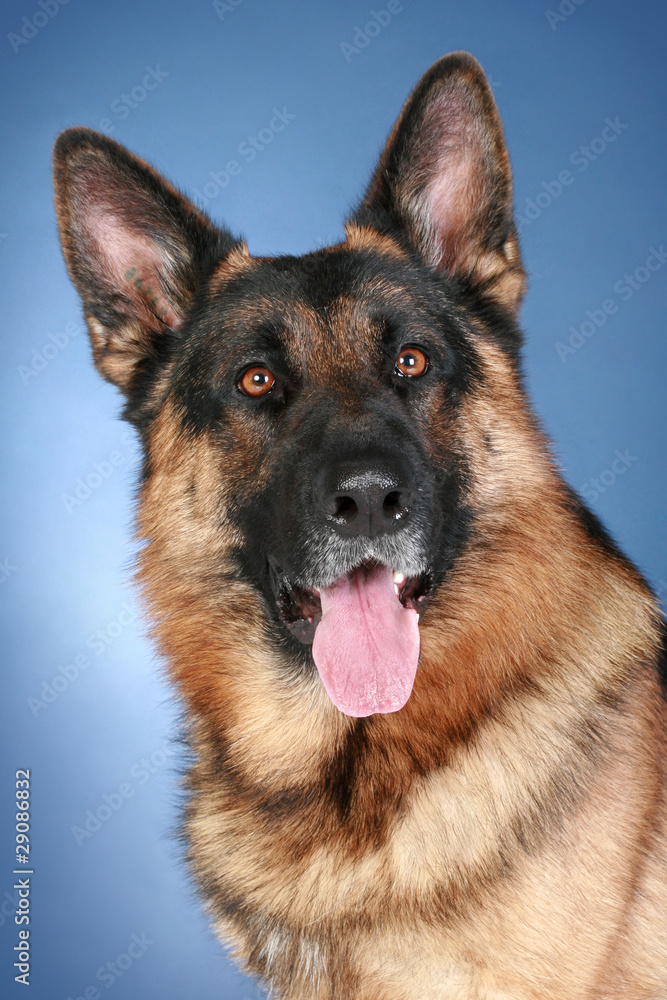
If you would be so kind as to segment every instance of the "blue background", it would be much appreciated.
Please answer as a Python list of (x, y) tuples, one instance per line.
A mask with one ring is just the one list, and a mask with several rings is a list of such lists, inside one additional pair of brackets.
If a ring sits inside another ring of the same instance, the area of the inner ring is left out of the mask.
[[(24, 995), (12, 980), (12, 805), (15, 768), (30, 767), (33, 779), (33, 1000), (82, 997), (88, 985), (116, 998), (258, 998), (262, 992), (230, 965), (209, 930), (187, 880), (173, 834), (180, 793), (177, 709), (137, 615), (132, 583), (132, 500), (137, 451), (133, 436), (118, 419), (120, 396), (92, 370), (80, 312), (60, 255), (52, 204), (49, 150), (59, 130), (75, 123), (104, 128), (187, 190), (204, 192), (211, 175), (235, 158), (243, 168), (207, 205), (214, 218), (247, 235), (252, 253), (301, 252), (341, 237), (343, 216), (361, 193), (382, 143), (411, 87), (433, 61), (448, 50), (468, 49), (490, 74), (512, 156), (518, 213), (537, 215), (521, 232), (531, 288), (523, 311), (528, 385), (570, 483), (594, 497), (593, 507), (659, 592), (667, 575), (663, 514), (665, 489), (665, 264), (628, 295), (615, 288), (666, 242), (664, 8), (660, 3), (564, 2), (560, 21), (547, 17), (558, 1), (502, 3), (480, 0), (403, 0), (401, 11), (357, 53), (342, 49), (385, 3), (238, 0), (218, 13), (211, 2), (113, 2), (70, 0), (24, 43), (10, 42), (41, 9), (36, 0), (5, 1), (0, 18), (3, 146), (0, 211), (0, 260), (4, 277), (1, 380), (3, 490), (0, 547), (5, 693), (1, 703), (0, 846), (0, 994)], [(249, 163), (237, 146), (269, 124), (275, 106), (296, 117)], [(125, 782), (132, 792), (92, 836), (77, 844), (73, 831)], [(95, 973), (144, 932), (151, 944), (119, 978), (100, 984)], [(562, 359), (557, 349), (609, 298), (619, 308)], [(607, 116), (626, 128), (582, 170), (580, 148), (601, 135)], [(62, 667), (85, 655), (90, 663), (60, 692), (50, 686)], [(148, 66), (165, 75), (152, 91), (135, 90), (132, 109), (117, 102), (142, 84)], [(81, 503), (67, 505), (79, 478), (98, 484)], [(623, 473), (610, 472), (617, 450), (627, 455)], [(553, 181), (567, 168), (574, 179), (559, 192)]]

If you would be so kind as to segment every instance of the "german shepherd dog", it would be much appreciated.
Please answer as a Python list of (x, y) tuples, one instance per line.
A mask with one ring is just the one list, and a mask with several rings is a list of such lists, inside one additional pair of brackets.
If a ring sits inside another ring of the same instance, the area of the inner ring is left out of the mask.
[(510, 168), (499, 118), (485, 75), (473, 57), (457, 52), (438, 61), (418, 83), (397, 120), (363, 199), (346, 224), (346, 241), (301, 256), (252, 257), (244, 242), (214, 224), (152, 168), (103, 135), (80, 127), (62, 132), (55, 146), (56, 204), (66, 263), (83, 302), (97, 369), (126, 395), (125, 415), (141, 433), (145, 455), (139, 501), (140, 579), (157, 639), (182, 698), (193, 755), (184, 825), (191, 867), (216, 931), (243, 965), (283, 1000), (652, 1000), (667, 998), (667, 908), (666, 701), (661, 684), (663, 631), (655, 600), (644, 580), (560, 476), (522, 385), (517, 314), (526, 285), (513, 218)]

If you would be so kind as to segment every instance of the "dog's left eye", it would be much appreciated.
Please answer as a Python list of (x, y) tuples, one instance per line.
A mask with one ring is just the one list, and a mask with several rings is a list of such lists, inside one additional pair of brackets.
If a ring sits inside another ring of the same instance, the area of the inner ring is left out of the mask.
[(272, 390), (276, 381), (275, 377), (269, 369), (263, 366), (257, 365), (249, 367), (242, 373), (237, 382), (238, 389), (247, 396), (256, 397), (264, 396)]
[(425, 353), (418, 348), (414, 347), (407, 347), (402, 350), (397, 359), (395, 367), (395, 374), (404, 377), (418, 377), (423, 375), (427, 370), (429, 366), (429, 360)]

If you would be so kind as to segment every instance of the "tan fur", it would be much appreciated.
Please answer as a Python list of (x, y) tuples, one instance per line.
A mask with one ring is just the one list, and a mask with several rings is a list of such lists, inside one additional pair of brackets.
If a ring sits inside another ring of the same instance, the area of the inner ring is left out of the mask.
[(406, 260), (406, 254), (390, 236), (381, 234), (369, 227), (359, 226), (349, 222), (345, 224), (346, 240), (346, 247), (351, 250), (367, 250), (385, 255), (391, 258)]
[(232, 250), (219, 264), (209, 282), (209, 290), (211, 294), (219, 293), (228, 281), (242, 274), (253, 266), (253, 259), (250, 254), (246, 243), (242, 242), (239, 246)]

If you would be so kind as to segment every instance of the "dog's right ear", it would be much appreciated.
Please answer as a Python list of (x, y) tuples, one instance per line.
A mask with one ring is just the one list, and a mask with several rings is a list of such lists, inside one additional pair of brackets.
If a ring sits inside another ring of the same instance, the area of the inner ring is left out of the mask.
[(216, 262), (237, 244), (229, 233), (218, 229), (191, 203), (153, 169), (107, 136), (85, 128), (71, 128), (61, 133), (54, 146), (54, 180), (56, 208), (61, 242), (69, 273), (82, 299), (96, 365), (103, 376), (127, 392), (146, 359), (159, 353), (166, 334), (182, 326), (198, 285), (210, 274)]

